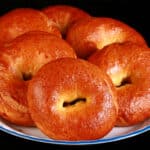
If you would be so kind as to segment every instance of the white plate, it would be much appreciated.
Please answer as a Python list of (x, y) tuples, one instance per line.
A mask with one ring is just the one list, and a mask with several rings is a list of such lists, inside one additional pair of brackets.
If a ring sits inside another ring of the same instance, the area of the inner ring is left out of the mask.
[(79, 141), (66, 141), (54, 140), (49, 138), (42, 133), (39, 129), (32, 127), (26, 127), (16, 126), (9, 123), (8, 122), (1, 119), (0, 120), (0, 130), (1, 130), (12, 135), (18, 136), (18, 137), (34, 141), (45, 143), (57, 144), (62, 145), (88, 145), (104, 143), (112, 142), (124, 139), (138, 135), (150, 130), (150, 119), (149, 119), (142, 123), (134, 126), (126, 127), (114, 127), (111, 132), (110, 132), (104, 137), (100, 139), (95, 140)]

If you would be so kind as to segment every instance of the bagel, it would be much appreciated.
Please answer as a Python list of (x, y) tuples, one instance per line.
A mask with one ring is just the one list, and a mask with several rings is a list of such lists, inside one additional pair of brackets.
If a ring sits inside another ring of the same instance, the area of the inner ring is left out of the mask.
[(141, 34), (136, 31), (136, 30), (124, 23), (118, 20), (110, 18), (100, 17), (90, 17), (92, 18), (88, 18), (82, 19), (83, 20), (77, 22), (69, 28), (69, 29), (67, 33), (66, 39), (72, 46), (76, 52), (78, 57), (85, 58), (89, 57), (90, 55), (96, 51), (101, 49), (106, 46), (113, 43), (121, 43), (129, 41), (141, 45), (148, 47), (144, 39)]
[(27, 92), (28, 84), (31, 79), (42, 66), (50, 61), (63, 57), (70, 57), (77, 58), (73, 50), (65, 41), (60, 38), (46, 32), (38, 31), (33, 32), (29, 32), (17, 37), (9, 43), (5, 43), (0, 52), (0, 116), (9, 121), (15, 124), (19, 125), (30, 126), (34, 124), (32, 120), (28, 111), (27, 102)]
[(0, 17), (0, 43), (4, 43), (8, 41), (10, 41), (16, 37), (29, 31), (34, 31), (38, 30), (39, 31), (43, 31), (48, 32), (57, 36), (61, 37), (61, 34), (59, 30), (53, 22), (49, 20), (47, 16), (45, 14), (38, 10), (30, 8), (17, 8), (8, 12)]
[(144, 47), (127, 42), (128, 43), (116, 44), (110, 44), (112, 45), (106, 47), (100, 51), (95, 52), (94, 54), (90, 56), (88, 60), (92, 63), (98, 66), (105, 72), (109, 75), (112, 80), (113, 84), (116, 86), (117, 94), (117, 98), (119, 110), (119, 112), (116, 124), (118, 126), (127, 126), (137, 124), (145, 120), (150, 117), (150, 52), (149, 48), (144, 48)]
[(117, 106), (115, 92), (114, 87), (111, 82), (110, 78), (105, 74), (96, 66), (84, 60), (69, 58), (60, 58), (49, 63), (43, 66), (33, 78), (29, 84), (28, 93), (28, 98), (29, 110), (34, 121), (38, 128), (44, 133), (48, 136), (53, 139), (62, 140), (70, 140), (68, 141), (77, 140), (88, 140), (97, 139), (102, 137), (108, 133), (113, 127), (116, 121), (117, 113)]
[(82, 19), (85, 18), (90, 17), (90, 15), (86, 12), (76, 7), (71, 6), (67, 5), (52, 5), (54, 6), (49, 6), (43, 9), (42, 11), (47, 15), (50, 20), (54, 21), (60, 30), (63, 36), (65, 36), (67, 32), (68, 28), (70, 28), (71, 25), (77, 21)]

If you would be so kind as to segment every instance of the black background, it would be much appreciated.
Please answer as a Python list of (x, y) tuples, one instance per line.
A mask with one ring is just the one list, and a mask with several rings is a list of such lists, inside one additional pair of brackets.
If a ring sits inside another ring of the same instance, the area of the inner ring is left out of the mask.
[[(0, 3), (0, 14), (2, 15), (10, 10), (14, 8), (21, 7), (31, 7), (33, 8), (40, 9), (44, 7), (49, 5), (60, 4), (66, 4), (75, 6), (80, 8), (86, 11), (92, 15), (95, 16), (102, 16), (115, 18), (125, 22), (126, 23), (133, 27), (143, 35), (149, 46), (150, 44), (150, 17), (148, 1), (119, 0), (2, 0)], [(14, 149), (21, 149), (25, 148), (25, 149), (33, 147), (43, 149), (62, 149), (62, 148), (75, 150), (73, 149), (84, 149), (88, 150), (95, 149), (100, 149), (102, 150), (108, 148), (119, 148), (117, 149), (141, 147), (145, 149), (147, 149), (150, 145), (150, 132), (147, 132), (143, 134), (127, 139), (116, 142), (109, 143), (96, 145), (82, 146), (64, 146), (48, 144), (35, 142), (19, 138), (0, 131), (0, 150), (9, 148)]]

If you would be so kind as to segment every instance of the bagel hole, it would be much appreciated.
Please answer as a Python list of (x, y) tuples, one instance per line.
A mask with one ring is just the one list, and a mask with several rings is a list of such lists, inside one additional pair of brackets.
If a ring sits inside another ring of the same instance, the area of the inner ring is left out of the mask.
[(32, 78), (32, 74), (30, 73), (22, 73), (22, 79), (25, 81), (31, 80)]
[(76, 99), (75, 99), (69, 102), (65, 101), (63, 104), (63, 107), (67, 107), (72, 106), (80, 102), (84, 102), (85, 103), (86, 102), (86, 98), (78, 98)]
[(121, 87), (132, 83), (131, 80), (131, 78), (129, 77), (124, 78), (121, 82), (120, 85), (116, 86), (117, 87)]

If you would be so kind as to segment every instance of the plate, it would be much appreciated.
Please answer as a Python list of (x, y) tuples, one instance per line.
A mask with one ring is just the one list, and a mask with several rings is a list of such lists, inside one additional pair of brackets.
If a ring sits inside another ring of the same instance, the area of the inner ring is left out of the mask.
[(38, 129), (35, 127), (27, 127), (17, 126), (10, 123), (2, 119), (0, 119), (0, 130), (1, 130), (9, 134), (14, 135), (18, 137), (34, 141), (45, 143), (57, 144), (62, 145), (89, 145), (107, 143), (117, 141), (129, 138), (143, 133), (147, 131), (150, 131), (150, 119), (147, 120), (137, 125), (128, 127), (114, 127), (105, 137), (95, 140), (77, 141), (54, 140), (49, 138), (45, 135)]

